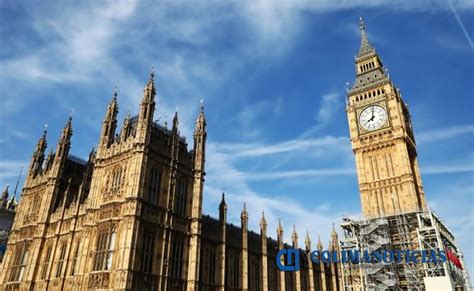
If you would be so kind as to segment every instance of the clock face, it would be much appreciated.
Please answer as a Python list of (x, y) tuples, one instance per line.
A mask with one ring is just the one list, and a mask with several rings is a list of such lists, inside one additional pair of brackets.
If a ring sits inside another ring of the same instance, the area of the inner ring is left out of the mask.
[(359, 120), (361, 127), (368, 131), (371, 131), (376, 130), (382, 127), (385, 123), (387, 119), (387, 115), (385, 109), (382, 107), (378, 105), (374, 105), (366, 108), (360, 113)]

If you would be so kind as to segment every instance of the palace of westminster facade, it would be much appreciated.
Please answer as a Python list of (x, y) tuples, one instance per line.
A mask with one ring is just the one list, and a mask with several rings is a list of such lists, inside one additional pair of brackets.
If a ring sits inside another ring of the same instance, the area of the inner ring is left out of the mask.
[[(156, 91), (153, 72), (145, 87), (138, 115), (125, 117), (120, 131), (116, 134), (118, 108), (116, 92), (107, 108), (97, 148), (90, 153), (87, 162), (70, 154), (70, 142), (73, 131), (71, 118), (67, 121), (55, 150), (47, 152), (46, 130), (39, 140), (33, 155), (9, 238), (7, 248), (0, 270), (0, 290), (190, 290), (311, 291), (318, 290), (331, 291), (344, 290), (342, 267), (338, 264), (315, 264), (308, 258), (312, 247), (308, 234), (304, 242), (300, 271), (284, 272), (278, 269), (275, 261), (278, 250), (289, 247), (300, 248), (296, 231), (292, 232), (292, 246), (283, 243), (283, 227), (278, 224), (276, 241), (267, 236), (267, 224), (262, 212), (259, 234), (248, 230), (248, 214), (246, 208), (242, 210), (240, 227), (227, 223), (227, 206), (223, 195), (217, 219), (202, 214), (207, 131), (203, 106), (196, 120), (193, 149), (188, 151), (186, 140), (180, 136), (177, 113), (173, 119), (171, 130), (153, 121)], [(379, 57), (368, 41), (361, 22), (361, 46), (356, 59), (356, 82), (347, 97), (347, 111), (353, 149), (355, 154), (364, 216), (373, 217), (394, 214), (396, 208), (405, 211), (415, 211), (427, 208), (416, 158), (416, 148), (408, 110), (398, 91), (384, 70)], [(334, 228), (327, 250), (340, 250), (340, 241)], [(392, 189), (397, 196), (388, 198), (387, 189)], [(323, 246), (319, 239), (316, 248), (322, 250)]]

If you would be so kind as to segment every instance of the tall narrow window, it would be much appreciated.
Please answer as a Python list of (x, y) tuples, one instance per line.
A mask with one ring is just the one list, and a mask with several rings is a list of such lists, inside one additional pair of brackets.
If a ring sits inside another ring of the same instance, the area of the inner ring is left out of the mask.
[(183, 252), (184, 244), (182, 239), (180, 238), (174, 238), (174, 243), (172, 247), (171, 268), (171, 276), (174, 278), (181, 278), (181, 274), (183, 257)]
[(149, 200), (152, 204), (157, 205), (158, 205), (160, 189), (161, 185), (161, 172), (158, 167), (152, 167), (150, 174), (150, 179), (148, 189), (149, 196)]
[(186, 214), (186, 209), (187, 189), (188, 185), (186, 181), (182, 180), (178, 182), (176, 190), (176, 191), (175, 212), (179, 215), (181, 216), (185, 216)]
[(142, 249), (142, 253), (141, 270), (146, 273), (152, 273), (153, 267), (153, 253), (154, 247), (155, 233), (152, 231), (148, 230), (144, 232), (143, 236)]
[(80, 245), (80, 241), (78, 241), (74, 250), (72, 262), (71, 267), (71, 271), (70, 275), (74, 275), (76, 274), (76, 270), (78, 262), (79, 251)]
[(63, 242), (60, 247), (60, 251), (59, 255), (60, 255), (57, 263), (57, 267), (55, 277), (58, 278), (62, 276), (62, 270), (64, 263), (65, 256), (66, 250), (66, 244)]
[(94, 267), (94, 271), (103, 270), (110, 270), (112, 265), (113, 256), (115, 245), (115, 239), (116, 233), (114, 228), (112, 228), (102, 232), (98, 234), (97, 245), (95, 254)]
[(112, 175), (112, 192), (116, 192), (119, 190), (120, 190), (122, 179), (122, 168), (120, 167), (115, 168)]
[(209, 275), (208, 281), (210, 284), (214, 284), (215, 283), (216, 267), (216, 250), (211, 247), (210, 251), (209, 252), (209, 271), (208, 275)]
[(114, 252), (115, 244), (115, 235), (116, 237), (115, 229), (113, 229), (110, 235), (109, 240), (107, 254), (107, 258), (105, 266), (106, 270), (110, 270), (112, 266), (112, 261)]
[(24, 247), (18, 246), (15, 249), (15, 254), (9, 280), (12, 281), (21, 281), (26, 267), (26, 263), (28, 256), (28, 252), (27, 247), (23, 246)]
[(41, 272), (41, 280), (47, 279), (46, 278), (48, 269), (51, 257), (52, 247), (51, 245), (47, 247), (43, 260)]
[(22, 281), (26, 267), (26, 265), (29, 253), (26, 246), (21, 248), (19, 247), (14, 259), (14, 262), (11, 270), (10, 281)]

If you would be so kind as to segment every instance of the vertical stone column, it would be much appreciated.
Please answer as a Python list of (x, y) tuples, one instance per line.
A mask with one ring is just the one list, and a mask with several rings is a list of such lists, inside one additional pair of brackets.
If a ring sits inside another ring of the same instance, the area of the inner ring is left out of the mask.
[[(331, 269), (332, 275), (331, 273), (332, 280), (333, 290), (343, 290), (342, 269), (341, 263), (339, 262), (340, 263), (335, 263), (331, 264)], [(337, 232), (336, 232), (334, 224), (333, 223), (333, 227), (331, 237), (330, 251), (335, 252), (337, 252), (337, 256), (340, 262), (342, 259), (340, 251), (340, 247)]]
[[(295, 279), (295, 283), (294, 290), (297, 291), (301, 291), (301, 283), (300, 270), (298, 270), (294, 272)], [(298, 244), (298, 236), (297, 234), (295, 225), (293, 225), (293, 229), (292, 238), (293, 248), (297, 250), (299, 249)], [(297, 255), (299, 255), (298, 253)]]
[(267, 223), (263, 212), (262, 211), (262, 216), (260, 222), (261, 245), (261, 250), (262, 254), (261, 259), (261, 286), (262, 286), (261, 290), (264, 291), (268, 291), (268, 267), (267, 246)]
[[(325, 266), (321, 259), (320, 261), (320, 271), (321, 287), (321, 291), (325, 291), (327, 290), (326, 286), (326, 279)], [(322, 244), (320, 236), (318, 236), (318, 242), (317, 247), (321, 254), (323, 250), (323, 244)]]
[(225, 200), (225, 195), (223, 192), (221, 202), (219, 206), (219, 212), (220, 236), (220, 241), (218, 246), (217, 255), (218, 260), (217, 265), (217, 291), (225, 291), (225, 277), (226, 255), (226, 232), (227, 210), (227, 206)]
[[(284, 248), (283, 237), (284, 232), (281, 224), (281, 220), (279, 220), (279, 223), (277, 229), (277, 239), (279, 251), (280, 250)], [(278, 274), (278, 291), (285, 291), (285, 272), (280, 270)], [(282, 257), (279, 259), (281, 260), (283, 265), (284, 265), (284, 258)]]
[(312, 253), (311, 246), (311, 242), (308, 231), (306, 234), (305, 243), (308, 261), (308, 285), (309, 291), (315, 291), (314, 284), (313, 267), (313, 263), (311, 259), (311, 251)]
[(199, 281), (200, 250), (201, 236), (201, 227), (202, 209), (203, 191), (205, 171), (205, 147), (207, 135), (206, 129), (206, 124), (203, 105), (201, 105), (201, 111), (197, 119), (194, 135), (194, 153), (193, 157), (194, 167), (194, 180), (191, 210), (190, 235), (189, 248), (187, 275), (187, 291), (193, 291), (198, 289)]
[(246, 206), (244, 202), (244, 207), (241, 214), (242, 241), (241, 262), (241, 287), (243, 291), (247, 291), (248, 289), (248, 214), (246, 210)]

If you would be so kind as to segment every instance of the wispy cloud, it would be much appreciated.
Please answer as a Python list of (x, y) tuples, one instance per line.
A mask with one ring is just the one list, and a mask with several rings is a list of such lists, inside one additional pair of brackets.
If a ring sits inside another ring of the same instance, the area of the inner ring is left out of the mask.
[(470, 134), (474, 134), (474, 125), (457, 125), (453, 126), (428, 130), (426, 130), (416, 134), (415, 136), (417, 143), (424, 143), (433, 142), (441, 140), (448, 139), (463, 135)]
[(469, 34), (455, 7), (452, 0), (447, 0), (449, 3), (451, 10), (453, 13), (459, 25), (471, 49), (474, 51), (474, 44)]
[(322, 96), (320, 105), (315, 116), (318, 126), (324, 126), (329, 123), (333, 119), (336, 112), (339, 106), (343, 104), (344, 97), (342, 97), (338, 94), (334, 92), (330, 92)]
[(349, 147), (349, 139), (346, 137), (325, 136), (325, 137), (310, 139), (295, 139), (273, 144), (230, 144), (224, 143), (216, 144), (216, 150), (220, 151), (220, 152), (232, 154), (233, 157), (254, 157), (279, 154), (283, 153), (305, 151), (311, 148), (319, 147), (324, 148), (329, 148), (332, 150), (343, 150)]

